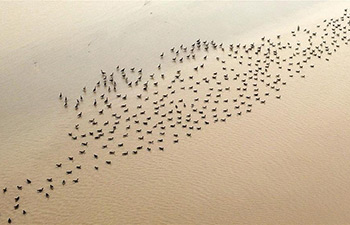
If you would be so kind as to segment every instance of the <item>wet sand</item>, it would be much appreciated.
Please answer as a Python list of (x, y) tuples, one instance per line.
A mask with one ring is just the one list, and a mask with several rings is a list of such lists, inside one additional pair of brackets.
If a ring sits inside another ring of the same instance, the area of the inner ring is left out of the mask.
[[(302, 30), (308, 29), (322, 33), (323, 20), (342, 16), (347, 4), (250, 2), (239, 6), (232, 3), (118, 3), (55, 3), (1, 3), (9, 36), (14, 35), (13, 42), (5, 35), (0, 38), (9, 45), (1, 47), (1, 107), (0, 187), (8, 187), (8, 191), (1, 196), (0, 221), (4, 224), (10, 216), (15, 224), (227, 224), (349, 224), (348, 174), (350, 168), (347, 164), (349, 156), (349, 85), (348, 69), (349, 47), (337, 37), (340, 47), (331, 56), (313, 57), (297, 75), (297, 65), (283, 64), (283, 71), (272, 65), (269, 71), (273, 76), (270, 83), (278, 73), (286, 85), (276, 84), (282, 89), (278, 92), (259, 83), (259, 96), (266, 100), (265, 104), (254, 101), (253, 80), (247, 77), (248, 91), (236, 90), (243, 83), (233, 83), (234, 76), (255, 68), (249, 65), (248, 53), (239, 52), (243, 59), (228, 57), (230, 44), (254, 43), (258, 46), (263, 35), (278, 43), (276, 35), (281, 34), (280, 42), (289, 43), (295, 48), (298, 40), (302, 43), (301, 50), (307, 43), (307, 36)], [(176, 115), (160, 115), (174, 108), (169, 103), (183, 98), (187, 105), (183, 110), (183, 125), (187, 114), (191, 113), (191, 120), (187, 126), (194, 126), (193, 130), (179, 126), (162, 130), (160, 125), (150, 134), (145, 133), (158, 121), (163, 120), (165, 125), (176, 124)], [(177, 51), (182, 43), (189, 48), (198, 39), (224, 43), (225, 50), (196, 50), (196, 59), (185, 59), (188, 54), (181, 51), (179, 56), (169, 50), (174, 46)], [(105, 70), (107, 78), (113, 71), (118, 91), (107, 92), (99, 69)], [(138, 86), (128, 87), (119, 70), (125, 67), (128, 79), (134, 82), (140, 74), (136, 71), (142, 68), (142, 80)], [(200, 119), (201, 115), (192, 111), (191, 103), (196, 103), (197, 113), (201, 106), (207, 105), (208, 126)], [(123, 115), (114, 134), (107, 134), (112, 128), (112, 112)], [(158, 116), (153, 115), (155, 105), (161, 105), (161, 96), (166, 93), (170, 96), (162, 100), (167, 103)], [(234, 97), (241, 103), (240, 92), (249, 97), (238, 111), (234, 109)], [(146, 128), (141, 127), (147, 116), (140, 115), (139, 103), (152, 120)], [(146, 94), (141, 89), (151, 73), (155, 73), (155, 79), (149, 81), (149, 89)], [(104, 93), (113, 107), (108, 110), (100, 97)], [(57, 96), (61, 92), (68, 97), (68, 108)], [(13, 209), (15, 196), (21, 196), (19, 210)], [(76, 100), (81, 94), (84, 99), (77, 110), (73, 109)], [(288, 58), (292, 52), (287, 49), (279, 53), (280, 58)], [(301, 29), (294, 38), (289, 32), (299, 25)], [(93, 138), (101, 127), (105, 135), (100, 139)], [(99, 124), (93, 128), (87, 121), (95, 117)], [(126, 101), (116, 97), (117, 93), (129, 95)], [(48, 177), (53, 177), (54, 191), (49, 188)], [(100, 79), (101, 86), (94, 95), (92, 90)], [(135, 124), (132, 114), (137, 114), (141, 124)], [(176, 91), (176, 95), (170, 95), (169, 84)], [(235, 68), (235, 71), (222, 71), (222, 67)], [(291, 61), (298, 62), (303, 58), (296, 55)], [(35, 190), (42, 187), (46, 190), (39, 195)], [(180, 78), (171, 83), (180, 69)], [(222, 111), (214, 113), (209, 110), (216, 107)], [(64, 168), (55, 168), (55, 164), (61, 162)], [(294, 76), (290, 78), (288, 68), (292, 68)], [(68, 132), (78, 136), (74, 142)], [(89, 141), (87, 148), (80, 145), (84, 141)], [(33, 182), (29, 185), (24, 182), (28, 177)], [(318, 43), (320, 38), (315, 36), (312, 43)], [(233, 116), (226, 117), (226, 107)], [(65, 186), (60, 185), (63, 178), (68, 182)], [(17, 190), (15, 185), (23, 185), (23, 190)], [(122, 104), (126, 104), (127, 113), (123, 112)], [(79, 112), (83, 112), (81, 120), (76, 117)], [(252, 10), (250, 5), (258, 5), (258, 9)], [(102, 116), (98, 113), (103, 107), (105, 111)], [(48, 32), (43, 36), (38, 34), (43, 30)], [(135, 96), (143, 92), (142, 100)], [(194, 102), (195, 97), (200, 97), (201, 102)], [(218, 72), (216, 80), (212, 77), (214, 72)], [(211, 80), (208, 85), (205, 81), (204, 76)], [(206, 98), (211, 100), (208, 104), (202, 102)], [(99, 106), (92, 106), (95, 98)], [(148, 140), (154, 140), (155, 144), (147, 144)], [(79, 184), (71, 181), (79, 177)], [(192, 68), (205, 64), (196, 71)], [(73, 128), (79, 122), (79, 131)], [(88, 132), (93, 130), (95, 135), (89, 136)], [(66, 158), (74, 156), (73, 163)], [(247, 111), (251, 102), (252, 113)], [(144, 147), (133, 154), (138, 146)], [(178, 62), (182, 54), (184, 63)], [(23, 208), (29, 213), (21, 215)], [(213, 114), (219, 115), (216, 123)], [(51, 198), (45, 198), (45, 193), (49, 193)], [(228, 107), (223, 99), (229, 99)], [(128, 156), (122, 156), (122, 152), (128, 152)], [(86, 85), (87, 93), (81, 92)], [(106, 120), (111, 124), (102, 126)], [(135, 73), (129, 70), (136, 66)], [(222, 85), (214, 84), (219, 79)], [(71, 176), (65, 173), (72, 169)], [(223, 78), (227, 72), (229, 80)], [(172, 133), (180, 134), (177, 139)], [(122, 141), (125, 146), (117, 147)], [(164, 51), (164, 58), (158, 57)], [(158, 87), (152, 84), (158, 80)], [(130, 122), (124, 121), (130, 115)], [(111, 142), (106, 139), (115, 136)], [(127, 132), (128, 138), (121, 137)], [(143, 135), (145, 140), (138, 140)]]

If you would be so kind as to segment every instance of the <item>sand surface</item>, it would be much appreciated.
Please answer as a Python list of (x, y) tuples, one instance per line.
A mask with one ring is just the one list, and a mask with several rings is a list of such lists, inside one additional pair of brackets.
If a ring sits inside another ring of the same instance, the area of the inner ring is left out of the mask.
[[(328, 27), (328, 36), (321, 37), (328, 22), (346, 24), (350, 18), (334, 22), (333, 18), (340, 18), (349, 4), (345, 2), (146, 2), (0, 2), (0, 67), (0, 188), (7, 188), (7, 193), (0, 193), (0, 224), (6, 224), (9, 217), (13, 224), (350, 224), (350, 218), (350, 164), (350, 81), (349, 46), (347, 42), (350, 26), (336, 33), (346, 32), (332, 38), (332, 26)], [(261, 66), (269, 42), (277, 46), (293, 46), (278, 50), (278, 58), (270, 52), (273, 61), (265, 74), (254, 75), (255, 69)], [(318, 33), (312, 39), (312, 49), (324, 40), (328, 41), (300, 69), (297, 63), (306, 60), (301, 51), (310, 47), (308, 40), (314, 31)], [(194, 49), (195, 58), (187, 58), (192, 44), (201, 39), (201, 49)], [(117, 91), (108, 92), (110, 73), (117, 83)], [(205, 52), (203, 40), (217, 44), (217, 48)], [(247, 54), (242, 47), (246, 43), (248, 49), (252, 42), (256, 48)], [(105, 71), (108, 85), (104, 88), (101, 70)], [(259, 55), (253, 53), (262, 43), (266, 43)], [(75, 111), (74, 106), (80, 95), (84, 99)], [(94, 138), (101, 127), (104, 134), (100, 139)], [(121, 68), (125, 68), (128, 83), (122, 76)], [(99, 122), (96, 126), (87, 121), (94, 118)], [(118, 122), (115, 132), (110, 134), (114, 122)], [(330, 45), (331, 56), (323, 48)], [(64, 107), (64, 97), (68, 97), (68, 106)], [(148, 92), (142, 90), (148, 80)], [(62, 163), (62, 168), (56, 168), (56, 163)], [(151, 116), (148, 125), (142, 124)], [(59, 92), (63, 92), (63, 99), (59, 99)], [(20, 200), (15, 203), (15, 196), (20, 196)], [(37, 193), (37, 189), (43, 188), (43, 193)], [(180, 46), (188, 47), (186, 53)], [(134, 84), (142, 74), (139, 84)], [(83, 118), (76, 118), (81, 111)], [(115, 112), (120, 118), (111, 117)], [(13, 209), (18, 202), (20, 209)], [(257, 92), (261, 99), (255, 100)], [(22, 216), (23, 208), (28, 213)], [(235, 50), (230, 51), (231, 42)], [(95, 98), (99, 104), (93, 106)], [(72, 182), (78, 177), (79, 183)], [(76, 140), (69, 136), (70, 131)]]

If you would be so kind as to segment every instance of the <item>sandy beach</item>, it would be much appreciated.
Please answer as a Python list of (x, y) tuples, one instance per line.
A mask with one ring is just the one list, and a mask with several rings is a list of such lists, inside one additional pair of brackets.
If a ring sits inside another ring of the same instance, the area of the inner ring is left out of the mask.
[(0, 189), (0, 224), (312, 224), (350, 224), (350, 163), (350, 78), (349, 74), (350, 8), (348, 2), (187, 2), (183, 1), (89, 2), (1, 2), (0, 67)]

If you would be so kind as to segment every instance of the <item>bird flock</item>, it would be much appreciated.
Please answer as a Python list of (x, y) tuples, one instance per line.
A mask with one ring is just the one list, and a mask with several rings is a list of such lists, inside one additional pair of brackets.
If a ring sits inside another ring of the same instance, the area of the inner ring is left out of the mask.
[[(13, 203), (10, 209), (23, 216), (30, 212), (30, 208), (21, 204), (21, 191), (25, 188), (30, 189), (41, 197), (49, 199), (54, 193), (55, 187), (79, 183), (81, 178), (74, 176), (76, 171), (91, 165), (96, 172), (117, 162), (119, 158), (135, 157), (139, 154), (145, 154), (157, 151), (163, 152), (180, 142), (206, 131), (211, 124), (220, 123), (224, 125), (226, 121), (252, 112), (256, 104), (265, 104), (269, 100), (282, 98), (280, 92), (292, 78), (306, 78), (305, 69), (314, 68), (317, 63), (327, 62), (340, 47), (349, 45), (350, 15), (346, 8), (340, 17), (325, 20), (311, 29), (303, 28), (299, 26), (289, 34), (275, 36), (271, 38), (263, 37), (255, 43), (243, 44), (239, 43), (225, 45), (221, 43), (198, 39), (190, 46), (180, 45), (160, 54), (160, 62), (155, 65), (154, 72), (147, 73), (141, 68), (116, 66), (114, 71), (108, 72), (101, 70), (100, 78), (94, 87), (83, 87), (81, 95), (73, 101), (60, 92), (58, 97), (63, 106), (76, 111), (76, 122), (67, 133), (67, 137), (80, 146), (78, 151), (72, 151), (64, 161), (56, 162), (56, 169), (62, 170), (62, 176), (55, 178), (49, 177), (41, 183), (35, 184), (29, 178), (14, 187), (2, 187), (2, 198), (12, 198)], [(17, 219), (7, 217), (0, 211), (0, 223), (13, 223)], [(13, 189), (14, 196), (8, 196), (8, 189)], [(77, 158), (86, 164), (75, 164)]]

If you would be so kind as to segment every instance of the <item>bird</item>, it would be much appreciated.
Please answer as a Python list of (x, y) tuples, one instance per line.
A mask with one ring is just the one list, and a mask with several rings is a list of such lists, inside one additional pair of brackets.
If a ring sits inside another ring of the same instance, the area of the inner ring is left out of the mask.
[(79, 182), (79, 178), (77, 178), (73, 180), (73, 183), (78, 183)]

